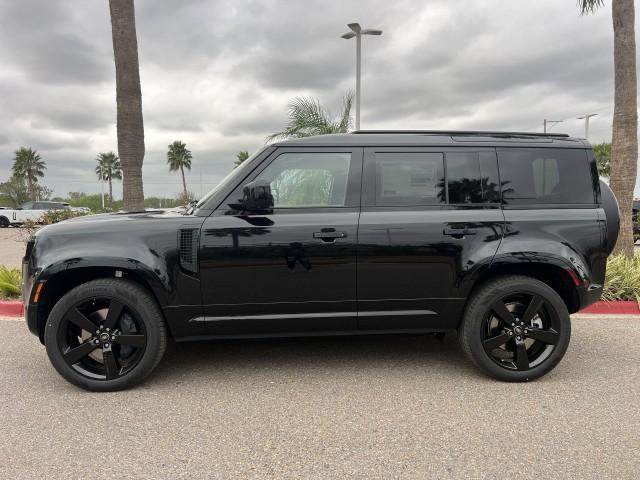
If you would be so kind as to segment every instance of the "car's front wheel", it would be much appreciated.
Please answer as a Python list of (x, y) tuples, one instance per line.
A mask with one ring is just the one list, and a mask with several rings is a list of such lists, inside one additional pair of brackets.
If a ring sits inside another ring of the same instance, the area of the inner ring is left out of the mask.
[(84, 389), (95, 391), (112, 391), (128, 388), (144, 380), (160, 362), (166, 348), (166, 327), (159, 307), (149, 292), (137, 284), (123, 279), (99, 279), (78, 286), (62, 297), (53, 308), (46, 323), (44, 339), (48, 355), (55, 369), (68, 381)]
[(550, 371), (560, 362), (568, 347), (571, 328), (569, 314), (565, 304), (561, 298), (551, 287), (540, 281), (529, 277), (519, 276), (506, 276), (489, 282), (480, 288), (471, 298), (466, 309), (458, 334), (462, 348), (475, 365), (487, 374), (495, 378), (506, 381), (529, 381), (542, 376)]

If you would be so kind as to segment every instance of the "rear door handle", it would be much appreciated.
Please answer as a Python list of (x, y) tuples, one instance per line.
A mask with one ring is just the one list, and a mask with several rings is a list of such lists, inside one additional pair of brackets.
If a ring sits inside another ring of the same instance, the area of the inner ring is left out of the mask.
[(323, 229), (322, 231), (313, 233), (313, 238), (320, 239), (326, 242), (334, 242), (338, 238), (346, 238), (347, 236), (346, 232), (336, 231), (333, 229)]
[(467, 235), (474, 235), (477, 233), (475, 229), (467, 228), (457, 228), (445, 227), (443, 231), (444, 236), (445, 235), (457, 237), (461, 237)]

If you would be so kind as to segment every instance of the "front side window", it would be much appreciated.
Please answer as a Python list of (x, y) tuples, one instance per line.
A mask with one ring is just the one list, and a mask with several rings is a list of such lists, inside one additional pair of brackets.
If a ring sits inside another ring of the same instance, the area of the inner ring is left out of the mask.
[(351, 160), (351, 153), (292, 152), (281, 154), (257, 176), (256, 180), (265, 180), (270, 183), (275, 208), (299, 207), (323, 207), (344, 206), (346, 202), (347, 187)]
[(575, 149), (532, 148), (510, 149), (498, 149), (498, 158), (502, 190), (503, 203), (520, 205), (527, 204), (591, 204), (595, 202), (590, 166), (585, 150)]
[(493, 152), (453, 152), (446, 154), (446, 173), (449, 203), (454, 204), (485, 203), (498, 203), (500, 198), (500, 190), (497, 167), (496, 157)]
[(445, 203), (446, 199), (444, 189), (444, 179), (443, 154), (439, 153), (397, 152), (376, 152), (375, 157), (376, 185), (375, 198), (376, 205), (386, 206), (405, 205), (424, 205)]

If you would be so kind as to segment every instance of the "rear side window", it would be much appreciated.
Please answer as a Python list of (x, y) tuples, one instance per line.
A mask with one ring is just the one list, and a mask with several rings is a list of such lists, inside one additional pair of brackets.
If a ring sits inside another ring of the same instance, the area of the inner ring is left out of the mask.
[(449, 203), (454, 204), (485, 203), (498, 203), (500, 199), (500, 189), (496, 157), (494, 152), (457, 152), (446, 154), (446, 173)]
[(375, 154), (376, 186), (375, 199), (376, 205), (388, 206), (403, 205), (424, 205), (445, 203), (443, 154), (439, 153), (401, 152), (378, 152)]
[(516, 205), (537, 204), (593, 204), (595, 200), (589, 162), (585, 151), (577, 149), (525, 148), (521, 149), (498, 149), (498, 159), (502, 186), (503, 203)]

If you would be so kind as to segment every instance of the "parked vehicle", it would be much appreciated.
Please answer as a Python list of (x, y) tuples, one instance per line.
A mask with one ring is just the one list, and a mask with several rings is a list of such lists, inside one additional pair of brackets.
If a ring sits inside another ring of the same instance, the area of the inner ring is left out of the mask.
[(68, 203), (47, 201), (31, 201), (23, 204), (20, 208), (14, 209), (3, 209), (0, 213), (0, 227), (19, 226), (28, 221), (38, 222), (46, 211), (53, 210), (68, 210), (71, 208)]
[(566, 353), (571, 329), (569, 315), (597, 301), (602, 292), (607, 258), (617, 240), (619, 223), (618, 205), (609, 187), (599, 182), (594, 155), (587, 141), (558, 134), (479, 132), (393, 132), (379, 131), (305, 138), (269, 145), (230, 173), (222, 182), (185, 213), (149, 212), (82, 217), (42, 228), (28, 244), (23, 266), (27, 327), (43, 341), (53, 366), (67, 381), (89, 390), (118, 390), (141, 382), (161, 361), (169, 336), (178, 341), (250, 337), (441, 332), (456, 331), (465, 354), (486, 374), (505, 381), (530, 381), (551, 371)]

